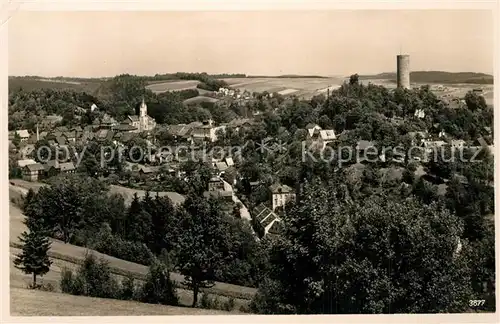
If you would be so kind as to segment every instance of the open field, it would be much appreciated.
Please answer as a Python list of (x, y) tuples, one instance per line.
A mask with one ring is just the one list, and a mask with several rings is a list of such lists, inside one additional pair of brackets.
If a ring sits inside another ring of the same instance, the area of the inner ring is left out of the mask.
[[(17, 191), (24, 194), (30, 189), (37, 191), (41, 186), (46, 186), (46, 184), (37, 182), (31, 182), (18, 179), (10, 179), (10, 191), (12, 196), (13, 190), (18, 189)], [(110, 194), (121, 194), (124, 198), (126, 204), (130, 204), (132, 200), (135, 193), (137, 193), (138, 197), (140, 198), (144, 196), (146, 192), (143, 190), (138, 190), (116, 185), (110, 185)], [(176, 192), (159, 192), (158, 194), (161, 196), (167, 196), (171, 199), (174, 204), (179, 204), (184, 201), (184, 197)], [(156, 196), (156, 192), (151, 194)]]
[(155, 82), (149, 84), (145, 87), (155, 93), (160, 93), (168, 91), (178, 91), (191, 89), (195, 89), (199, 81), (195, 80), (175, 80), (177, 81)]
[[(112, 194), (117, 193), (123, 196), (125, 200), (125, 204), (130, 204), (133, 199), (134, 194), (138, 193), (137, 194), (139, 198), (143, 197), (146, 192), (142, 190), (133, 189), (121, 186), (111, 185), (110, 188), (110, 193)], [(158, 192), (159, 196), (166, 196), (170, 198), (174, 204), (182, 204), (185, 198), (181, 195), (175, 192)], [(151, 195), (156, 196), (156, 193), (151, 193)]]
[(438, 97), (449, 100), (455, 98), (464, 98), (466, 93), (474, 89), (482, 89), (483, 92), (481, 94), (485, 99), (486, 103), (489, 105), (493, 105), (493, 99), (494, 89), (493, 85), (471, 84), (431, 84), (431, 89)]
[(190, 98), (183, 101), (183, 104), (189, 105), (194, 104), (198, 104), (203, 103), (203, 102), (214, 103), (218, 101), (218, 99), (204, 96), (198, 96), (196, 97)]
[(262, 78), (258, 77), (256, 78), (230, 78), (224, 79), (232, 88), (246, 90), (250, 92), (261, 92), (266, 91), (271, 93), (274, 92), (283, 92), (283, 94), (291, 94), (296, 95), (299, 97), (309, 98), (326, 90), (326, 88), (341, 84), (345, 80), (342, 78), (299, 78)]
[(95, 92), (99, 87), (101, 85), (101, 81), (97, 80), (79, 81), (60, 80), (54, 79), (33, 78), (21, 77), (9, 77), (8, 88), (9, 86), (9, 91), (21, 89), (28, 91), (39, 89), (59, 89), (72, 90), (84, 92), (91, 93)]
[(148, 304), (130, 301), (126, 301), (80, 296), (75, 296), (66, 294), (18, 288), (10, 288), (10, 294), (11, 316), (128, 316), (155, 315), (224, 315), (229, 313), (221, 311), (193, 308)]
[[(431, 90), (440, 98), (449, 100), (455, 98), (463, 98), (467, 92), (476, 89), (481, 89), (484, 91), (481, 95), (485, 98), (487, 105), (493, 105), (493, 99), (494, 89), (493, 85), (487, 84), (456, 83), (435, 83), (415, 82), (411, 82), (411, 88), (417, 88), (425, 85), (429, 85)], [(389, 89), (396, 89), (396, 84), (394, 81), (386, 79), (361, 79), (360, 82), (365, 85), (371, 83), (377, 85), (381, 85)]]
[[(435, 71), (410, 71), (410, 78), (412, 82), (430, 84), (488, 84), (493, 85), (493, 76), (489, 74), (470, 72), (457, 72)], [(360, 79), (383, 79), (395, 82), (396, 78), (396, 72), (386, 72), (373, 75), (360, 75)]]

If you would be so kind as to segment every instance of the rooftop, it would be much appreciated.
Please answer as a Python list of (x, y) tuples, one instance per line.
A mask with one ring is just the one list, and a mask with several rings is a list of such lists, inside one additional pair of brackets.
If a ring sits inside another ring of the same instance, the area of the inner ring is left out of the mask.
[(293, 189), (290, 187), (286, 185), (276, 184), (274, 184), (270, 186), (270, 189), (272, 193), (293, 193)]

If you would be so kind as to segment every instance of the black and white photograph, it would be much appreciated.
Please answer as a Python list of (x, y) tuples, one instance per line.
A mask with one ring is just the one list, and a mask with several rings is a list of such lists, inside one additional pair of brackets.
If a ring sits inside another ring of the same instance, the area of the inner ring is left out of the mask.
[(495, 14), (492, 9), (430, 9), (220, 10), (208, 10), (16, 11), (7, 18), (8, 88), (5, 99), (5, 158), (8, 162), (8, 196), (4, 213), (9, 242), (4, 264), (10, 280), (3, 285), (9, 294), (11, 318), (41, 316), (272, 315), (443, 314), (496, 315), (494, 140)]

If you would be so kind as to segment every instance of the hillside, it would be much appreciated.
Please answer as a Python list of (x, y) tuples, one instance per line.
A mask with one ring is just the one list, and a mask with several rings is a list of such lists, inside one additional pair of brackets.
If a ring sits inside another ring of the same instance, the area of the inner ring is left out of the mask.
[[(148, 269), (146, 266), (123, 260), (94, 251), (86, 248), (64, 243), (56, 239), (52, 239), (52, 246), (48, 256), (56, 259), (77, 264), (83, 260), (86, 254), (90, 251), (99, 258), (103, 258), (109, 262), (112, 272), (117, 275), (130, 275), (139, 280), (143, 279), (147, 273)], [(208, 289), (212, 293), (221, 296), (233, 297), (236, 298), (237, 303), (244, 304), (250, 300), (256, 292), (255, 288), (234, 285), (220, 282), (216, 282), (214, 287)], [(18, 236), (26, 229), (23, 223), (24, 216), (19, 208), (11, 203), (9, 207), (10, 221), (10, 242), (11, 248), (19, 248)], [(16, 199), (26, 192), (26, 188), (9, 185), (9, 193), (10, 199)], [(171, 272), (171, 279), (180, 284), (184, 278), (181, 274)]]
[(11, 316), (109, 316), (174, 315), (223, 315), (228, 313), (223, 311), (209, 310), (194, 308), (158, 305), (127, 301), (91, 297), (77, 296), (66, 294), (18, 288), (10, 288), (10, 308)]
[[(493, 76), (488, 74), (471, 72), (455, 72), (433, 71), (414, 71), (410, 73), (410, 81), (416, 83), (435, 83), (456, 84), (460, 83), (481, 84), (493, 84)], [(360, 75), (360, 79), (364, 80), (377, 79), (389, 80), (395, 82), (396, 82), (396, 72), (386, 72), (374, 75)]]
[[(143, 197), (147, 191), (141, 190), (128, 188), (123, 186), (115, 185), (110, 185), (109, 188), (110, 188), (109, 193), (112, 194), (118, 194), (122, 195), (124, 199), (126, 204), (130, 204), (133, 199), (134, 194), (137, 194), (139, 198)], [(11, 179), (9, 182), (12, 188), (14, 186), (24, 192), (27, 192), (27, 190), (32, 189), (36, 191), (41, 187), (48, 185), (43, 183), (37, 182), (30, 182), (19, 179)], [(161, 196), (166, 196), (171, 199), (174, 204), (181, 204), (184, 200), (183, 196), (175, 192), (157, 192)], [(156, 192), (153, 193), (156, 195)]]
[(53, 78), (29, 77), (9, 77), (8, 82), (9, 92), (21, 89), (28, 91), (40, 89), (59, 89), (80, 91), (83, 92), (92, 93), (98, 89), (102, 81), (98, 79), (69, 79)]
[(198, 96), (196, 97), (187, 99), (183, 101), (183, 104), (187, 105), (200, 104), (206, 102), (210, 103), (214, 103), (218, 101), (218, 99), (204, 96)]

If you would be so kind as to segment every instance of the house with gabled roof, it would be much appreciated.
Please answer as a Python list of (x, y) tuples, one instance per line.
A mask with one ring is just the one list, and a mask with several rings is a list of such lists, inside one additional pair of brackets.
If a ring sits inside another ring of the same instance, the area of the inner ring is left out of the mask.
[(222, 162), (217, 162), (213, 163), (214, 167), (216, 168), (219, 173), (223, 173), (229, 168), (226, 162), (220, 161)]
[(68, 143), (74, 143), (76, 140), (76, 132), (74, 131), (67, 131), (62, 134), (63, 137), (65, 137)]
[(35, 150), (35, 145), (31, 144), (27, 144), (19, 150), (20, 153), (22, 158), (25, 159), (32, 156)]
[(44, 171), (45, 169), (43, 165), (39, 163), (33, 163), (35, 164), (30, 164), (26, 165), (23, 169), (23, 179), (26, 181), (38, 181), (42, 176), (43, 178)]
[(313, 135), (317, 130), (321, 130), (321, 127), (319, 125), (312, 123), (310, 123), (305, 126), (307, 127), (305, 127), (308, 132), (309, 137), (313, 137)]
[(23, 168), (28, 165), (32, 164), (36, 164), (37, 162), (35, 160), (31, 159), (22, 159), (17, 161), (17, 165), (21, 168)]
[(210, 119), (203, 122), (201, 126), (197, 126), (192, 128), (191, 133), (191, 137), (193, 141), (203, 141), (207, 140), (213, 142), (217, 140), (217, 133), (220, 131), (224, 132), (226, 127), (225, 125), (216, 126), (213, 121)]
[(208, 185), (208, 191), (224, 191), (225, 189), (224, 183), (222, 179), (219, 177), (213, 177), (209, 180)]
[(282, 223), (282, 221), (277, 214), (263, 204), (261, 204), (254, 208), (253, 213), (253, 217), (254, 223), (259, 227), (261, 232), (265, 236), (269, 234), (279, 234), (282, 229), (282, 224), (276, 224), (278, 223)]
[(75, 173), (76, 169), (76, 168), (73, 162), (69, 161), (71, 162), (67, 162), (61, 163), (59, 165), (59, 171), (63, 173)]
[(112, 128), (115, 132), (124, 132), (133, 131), (137, 131), (137, 128), (129, 124), (125, 123), (122, 123), (117, 125)]
[(335, 140), (336, 136), (334, 130), (330, 129), (323, 130), (320, 126), (311, 123), (306, 126), (306, 130), (308, 131), (308, 136), (309, 140), (312, 140), (312, 145), (318, 149), (323, 150), (327, 144)]
[(28, 130), (24, 129), (22, 130), (20, 130), (10, 131), (8, 137), (9, 140), (13, 140), (14, 139), (16, 134), (19, 136), (20, 140), (20, 142), (27, 142), (30, 136)]

